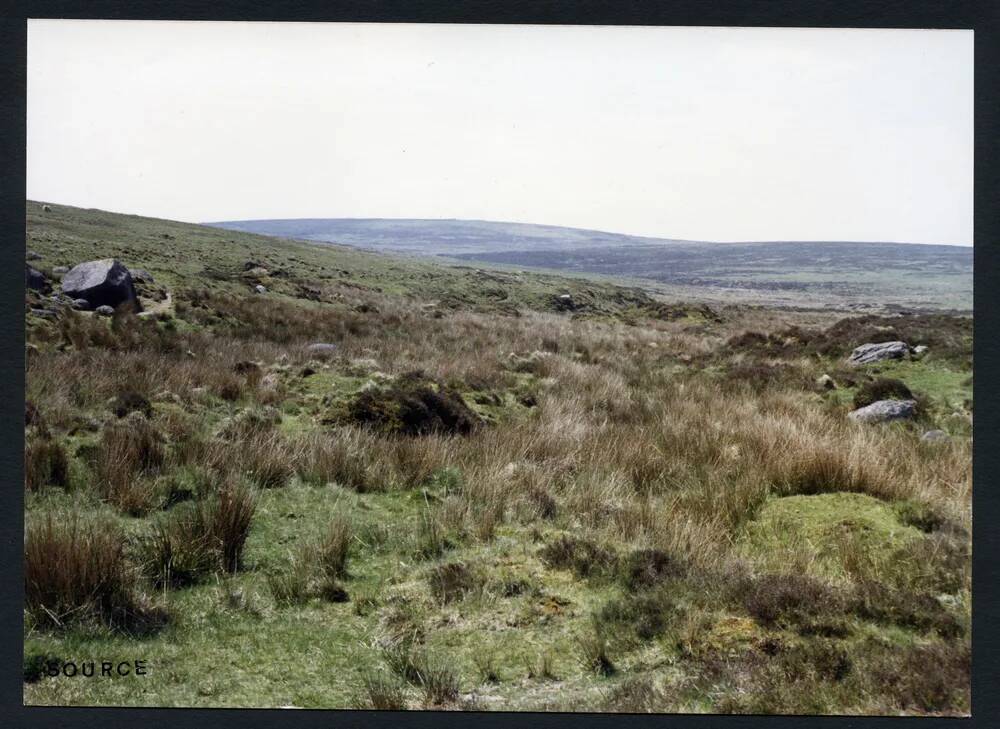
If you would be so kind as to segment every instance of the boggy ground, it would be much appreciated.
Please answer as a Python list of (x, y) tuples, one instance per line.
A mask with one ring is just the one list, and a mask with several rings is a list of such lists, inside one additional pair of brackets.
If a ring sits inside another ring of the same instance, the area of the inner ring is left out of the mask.
[[(125, 216), (29, 204), (28, 245), (40, 270), (110, 255), (152, 272), (157, 284), (140, 292), (164, 305), (143, 319), (123, 310), (110, 319), (62, 308), (54, 319), (27, 314), (25, 702), (31, 704), (793, 713), (965, 714), (969, 712), (971, 469), (971, 320), (947, 316), (867, 317), (735, 307), (716, 309), (665, 304), (600, 282), (466, 269)], [(845, 413), (886, 384), (875, 379), (900, 379), (919, 402), (918, 420), (877, 426), (851, 423)], [(850, 371), (842, 360), (859, 343), (897, 338), (931, 347), (923, 358)], [(47, 677), (45, 661), (147, 660), (144, 677)], [(943, 441), (920, 440), (933, 427), (948, 433)], [(836, 380), (833, 390), (815, 384), (822, 373)], [(338, 345), (332, 351), (310, 352), (315, 341)]]

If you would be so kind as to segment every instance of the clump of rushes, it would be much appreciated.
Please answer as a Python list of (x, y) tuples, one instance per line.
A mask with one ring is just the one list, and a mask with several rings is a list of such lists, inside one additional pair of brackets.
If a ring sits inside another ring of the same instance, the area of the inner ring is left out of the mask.
[(100, 495), (111, 504), (131, 515), (142, 515), (152, 508), (155, 495), (148, 481), (142, 477), (156, 473), (164, 462), (165, 456), (162, 434), (141, 414), (131, 413), (119, 421), (108, 424), (104, 429), (96, 453), (95, 467)]
[(241, 569), (243, 552), (256, 508), (256, 495), (245, 483), (228, 480), (202, 502), (181, 504), (156, 524), (147, 545), (147, 569), (157, 584), (177, 587), (196, 583), (216, 570), (233, 573)]
[(267, 577), (268, 586), (275, 601), (279, 605), (285, 607), (304, 604), (311, 598), (311, 573), (310, 566), (307, 560), (296, 557), (292, 557), (289, 565), (280, 571), (269, 573)]
[(602, 676), (611, 676), (617, 671), (610, 657), (607, 637), (601, 624), (597, 621), (592, 621), (591, 629), (578, 636), (576, 640), (580, 662), (585, 671), (595, 673)]
[(30, 491), (35, 491), (47, 485), (66, 487), (69, 482), (69, 461), (65, 450), (59, 441), (50, 437), (39, 437), (28, 441), (25, 446), (24, 464), (25, 472), (25, 488)]
[(60, 628), (75, 624), (95, 623), (130, 633), (145, 633), (164, 625), (167, 616), (165, 612), (149, 605), (136, 590), (136, 574), (125, 553), (125, 535), (112, 523), (85, 520), (75, 513), (57, 518), (50, 512), (40, 519), (28, 520), (25, 537), (25, 592), (26, 606), (38, 626)]
[(355, 701), (355, 707), (359, 709), (368, 709), (392, 711), (393, 710), (406, 710), (405, 685), (382, 672), (374, 671), (367, 671), (362, 678), (362, 690), (360, 695)]
[(338, 515), (331, 522), (317, 544), (316, 551), (316, 556), (324, 578), (328, 580), (334, 580), (347, 576), (347, 567), (353, 535), (353, 530), (349, 521), (342, 515)]

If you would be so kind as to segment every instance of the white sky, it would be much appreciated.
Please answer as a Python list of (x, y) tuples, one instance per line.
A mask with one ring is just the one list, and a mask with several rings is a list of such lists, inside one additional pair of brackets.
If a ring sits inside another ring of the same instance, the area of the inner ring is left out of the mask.
[(971, 245), (973, 217), (973, 32), (964, 31), (402, 25), (29, 20), (28, 45), (27, 196), (32, 199), (189, 221), (294, 217), (397, 217), (482, 219), (565, 225), (644, 235), (705, 240), (884, 240)]

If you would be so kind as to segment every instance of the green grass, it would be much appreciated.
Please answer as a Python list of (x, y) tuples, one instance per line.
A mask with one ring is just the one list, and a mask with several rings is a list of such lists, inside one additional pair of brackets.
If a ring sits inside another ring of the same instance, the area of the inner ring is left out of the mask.
[[(890, 505), (865, 494), (853, 493), (827, 493), (814, 495), (800, 495), (770, 499), (762, 506), (755, 519), (748, 524), (744, 538), (746, 550), (751, 559), (765, 571), (782, 571), (792, 565), (804, 567), (807, 574), (837, 580), (850, 578), (852, 570), (867, 569), (875, 573), (893, 566), (876, 563), (880, 560), (889, 561), (910, 542), (922, 536), (920, 531), (899, 521), (896, 513)], [(854, 565), (851, 560), (860, 557), (867, 562), (863, 566)], [(876, 564), (867, 564), (868, 560), (875, 560)]]
[[(646, 295), (583, 277), (484, 269), (394, 257), (55, 205), (49, 214), (28, 203), (28, 247), (42, 254), (40, 269), (111, 255), (148, 270), (174, 295), (175, 315), (157, 323), (162, 343), (68, 345), (51, 322), (31, 321), (28, 392), (50, 423), (25, 430), (28, 440), (55, 437), (70, 455), (69, 483), (26, 492), (26, 520), (73, 512), (105, 518), (123, 529), (133, 558), (157, 521), (170, 515), (158, 497), (148, 515), (132, 518), (99, 499), (87, 458), (113, 416), (108, 401), (126, 387), (147, 390), (154, 405), (150, 425), (164, 434), (165, 472), (143, 476), (142, 487), (191, 489), (199, 499), (234, 473), (278, 474), (259, 494), (240, 572), (213, 572), (193, 586), (155, 590), (141, 578), (136, 586), (173, 615), (163, 631), (139, 639), (90, 625), (40, 630), (27, 620), (24, 652), (78, 660), (148, 660), (146, 679), (46, 678), (23, 687), (27, 704), (345, 708), (354, 706), (371, 675), (388, 671), (385, 643), (417, 633), (416, 657), (454, 672), (461, 696), (452, 707), (512, 710), (629, 710), (616, 696), (638, 678), (662, 692), (657, 710), (715, 712), (744, 696), (771, 698), (782, 711), (925, 710), (880, 703), (884, 686), (791, 682), (762, 688), (766, 676), (739, 661), (764, 654), (768, 671), (794, 652), (826, 644), (793, 625), (757, 621), (735, 589), (762, 574), (804, 573), (822, 580), (841, 598), (862, 578), (908, 585), (939, 578), (915, 573), (904, 557), (912, 547), (933, 548), (929, 561), (953, 578), (932, 590), (960, 620), (970, 611), (956, 537), (917, 496), (929, 496), (946, 517), (964, 525), (964, 431), (946, 419), (971, 393), (967, 372), (933, 358), (874, 367), (928, 397), (930, 421), (858, 433), (841, 427), (846, 410), (823, 399), (848, 402), (852, 387), (817, 394), (809, 385), (826, 368), (839, 377), (841, 361), (791, 353), (787, 359), (800, 375), (752, 389), (728, 376), (742, 359), (724, 347), (732, 334), (770, 327), (774, 316), (819, 327), (839, 317), (733, 307), (720, 318), (694, 308), (671, 320)], [(379, 437), (350, 424), (330, 425), (363, 388), (422, 368), (431, 386), (453, 387), (487, 424), (470, 436)], [(913, 470), (885, 477), (913, 502), (846, 493), (766, 498), (777, 471), (755, 458), (759, 448), (804, 460), (796, 483), (818, 483), (826, 473), (851, 474), (842, 443), (875, 460), (903, 453)], [(831, 644), (858, 657), (858, 678), (905, 650), (939, 640), (926, 628), (847, 615), (825, 616), (849, 628)], [(341, 518), (352, 532), (345, 574), (336, 576), (350, 600), (336, 603), (321, 596), (321, 571), (308, 550)], [(262, 439), (218, 467), (201, 447), (241, 445), (223, 427), (272, 406), (282, 415)], [(681, 567), (648, 583), (630, 581), (627, 560), (654, 547)], [(246, 359), (280, 385), (268, 394), (248, 385), (226, 400), (222, 388)], [(272, 594), (274, 575), (305, 574), (306, 598), (287, 605)], [(919, 430), (934, 423), (959, 437), (935, 451), (918, 443)], [(247, 259), (272, 270), (263, 299), (240, 273)], [(566, 291), (587, 304), (586, 316), (552, 313), (552, 295)], [(301, 346), (315, 339), (339, 344), (336, 356), (312, 362)], [(601, 675), (584, 658), (603, 640), (614, 671)], [(327, 460), (303, 467), (300, 452), (318, 432)], [(402, 690), (408, 708), (426, 707), (424, 687), (411, 679)], [(443, 573), (467, 577), (453, 594), (434, 588)], [(564, 536), (571, 554), (553, 561), (545, 550)], [(74, 326), (110, 331), (110, 322), (82, 315)], [(168, 384), (179, 398), (175, 404), (154, 394)], [(968, 705), (959, 696), (944, 709), (959, 713)], [(272, 448), (280, 463), (258, 463)], [(788, 653), (761, 654), (778, 643)]]

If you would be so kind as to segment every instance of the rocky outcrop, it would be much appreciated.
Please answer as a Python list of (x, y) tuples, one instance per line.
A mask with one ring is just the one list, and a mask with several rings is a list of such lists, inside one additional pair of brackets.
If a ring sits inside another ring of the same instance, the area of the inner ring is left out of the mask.
[(61, 282), (62, 292), (74, 299), (85, 299), (96, 309), (105, 306), (116, 307), (127, 302), (132, 302), (138, 310), (138, 304), (132, 278), (128, 269), (118, 261), (113, 259), (102, 259), (79, 264), (66, 273)]
[(865, 423), (879, 423), (902, 419), (908, 419), (914, 417), (916, 410), (916, 400), (880, 400), (869, 405), (850, 412), (848, 417), (855, 421)]
[(905, 342), (882, 342), (863, 344), (855, 349), (847, 359), (848, 363), (854, 365), (863, 365), (890, 359), (902, 359), (910, 353), (910, 346)]
[(855, 348), (848, 359), (848, 363), (855, 366), (869, 364), (885, 360), (905, 358), (909, 354), (910, 348), (904, 341), (891, 341), (879, 343), (868, 343)]

